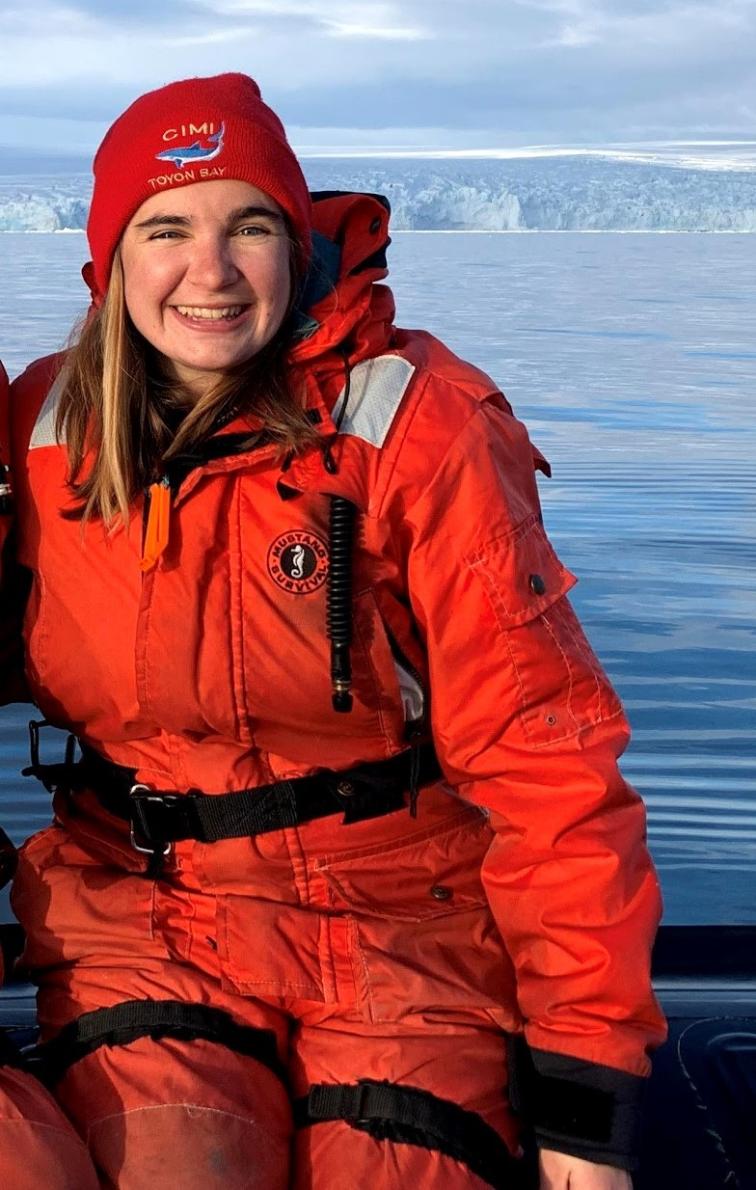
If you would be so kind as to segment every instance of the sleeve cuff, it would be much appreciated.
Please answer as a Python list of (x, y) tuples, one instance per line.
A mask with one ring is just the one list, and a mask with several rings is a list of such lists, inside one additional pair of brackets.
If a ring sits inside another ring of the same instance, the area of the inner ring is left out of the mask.
[(588, 1160), (630, 1170), (637, 1168), (640, 1136), (641, 1109), (646, 1079), (617, 1069), (561, 1054), (530, 1048), (522, 1035), (511, 1038), (509, 1095), (513, 1109), (533, 1131), (538, 1146), (563, 1152)]

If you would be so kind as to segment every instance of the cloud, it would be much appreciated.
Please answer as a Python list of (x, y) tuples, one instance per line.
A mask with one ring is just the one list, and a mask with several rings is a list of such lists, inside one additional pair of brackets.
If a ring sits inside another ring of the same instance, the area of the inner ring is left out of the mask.
[(362, 24), (352, 24), (335, 21), (326, 21), (325, 25), (326, 31), (335, 37), (346, 38), (358, 38), (372, 40), (405, 41), (426, 40), (429, 35), (423, 29), (408, 27), (379, 27)]
[(563, 27), (555, 39), (545, 43), (559, 46), (579, 48), (600, 41), (600, 36), (595, 27), (588, 24), (568, 24)]
[(721, 0), (718, 4), (690, 2), (686, 0), (636, 0), (632, 3), (613, 4), (599, 0), (514, 0), (520, 5), (541, 10), (564, 20), (554, 38), (547, 38), (544, 44), (577, 47), (595, 43), (622, 45), (631, 57), (645, 46), (662, 45), (668, 48), (688, 42), (691, 38), (702, 44), (710, 32), (715, 38), (755, 28), (753, 0)]
[(248, 32), (246, 28), (230, 26), (229, 27), (215, 30), (210, 29), (187, 34), (168, 35), (166, 39), (170, 44), (176, 47), (200, 47), (214, 45), (221, 45), (236, 42)]
[(92, 17), (79, 7), (45, 3), (34, 7), (19, 5), (5, 8), (3, 12), (3, 26), (4, 38), (40, 33), (43, 27), (51, 37), (62, 31), (76, 36), (85, 34), (95, 23)]
[(281, 0), (280, 4), (272, 0), (188, 0), (197, 8), (238, 17), (247, 15), (251, 18), (305, 20), (327, 36), (387, 41), (420, 40), (430, 35), (422, 27), (402, 22), (403, 7), (390, 3), (345, 3), (341, 0)]
[(286, 122), (302, 127), (365, 129), (376, 140), (380, 129), (448, 129), (456, 144), (466, 129), (473, 143), (487, 136), (491, 144), (542, 140), (631, 139), (695, 133), (704, 128), (752, 132), (756, 70), (752, 48), (756, 39), (756, 4), (750, 0), (520, 0), (365, 0), (126, 0), (36, 0), (33, 8), (13, 0), (4, 12), (0, 56), (0, 116), (56, 117), (98, 122), (110, 120), (137, 95), (172, 78), (238, 69), (252, 73)]

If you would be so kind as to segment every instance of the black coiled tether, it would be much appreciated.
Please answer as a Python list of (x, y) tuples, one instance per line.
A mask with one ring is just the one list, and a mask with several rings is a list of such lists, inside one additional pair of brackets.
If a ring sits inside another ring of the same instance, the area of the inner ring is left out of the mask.
[(331, 665), (332, 703), (334, 711), (344, 713), (351, 712), (353, 704), (351, 689), (352, 594), (352, 556), (354, 529), (357, 508), (345, 497), (333, 496), (330, 500), (329, 539), (330, 568), (327, 591), (327, 634), (331, 644)]
[[(351, 690), (352, 592), (352, 555), (356, 507), (344, 497), (332, 496), (330, 500), (329, 535), (329, 552), (330, 556), (326, 607), (327, 635), (331, 643), (332, 706), (335, 712), (347, 713), (352, 710), (353, 702)], [(351, 391), (351, 372), (345, 348), (343, 354), (345, 381), (342, 405), (335, 424), (338, 433), (344, 420)], [(338, 468), (327, 443), (324, 453), (324, 465), (329, 474), (335, 474)]]

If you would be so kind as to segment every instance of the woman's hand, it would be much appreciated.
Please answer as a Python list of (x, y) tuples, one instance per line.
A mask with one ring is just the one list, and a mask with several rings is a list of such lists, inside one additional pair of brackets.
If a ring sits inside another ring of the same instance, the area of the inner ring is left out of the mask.
[(631, 1175), (626, 1171), (609, 1165), (599, 1164), (560, 1152), (551, 1150), (541, 1150), (539, 1164), (540, 1180), (539, 1184), (540, 1190), (632, 1190)]

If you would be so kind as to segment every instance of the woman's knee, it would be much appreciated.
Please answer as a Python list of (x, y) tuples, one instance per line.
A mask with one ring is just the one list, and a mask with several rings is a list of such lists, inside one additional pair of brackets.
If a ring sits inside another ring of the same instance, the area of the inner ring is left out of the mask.
[(267, 1105), (254, 1115), (237, 1114), (201, 1103), (173, 1103), (167, 1102), (131, 1108), (116, 1115), (94, 1119), (88, 1127), (88, 1145), (104, 1186), (127, 1190), (174, 1190), (178, 1185), (184, 1190), (285, 1190), (289, 1183), (289, 1135), (274, 1119)]
[(86, 1141), (103, 1185), (126, 1190), (167, 1190), (178, 1185), (184, 1190), (242, 1190), (284, 1190), (288, 1184), (292, 1125), (289, 1099), (279, 1071), (258, 1058), (208, 1039), (142, 1036), (123, 1044), (100, 1045), (59, 1071), (54, 1091)]

